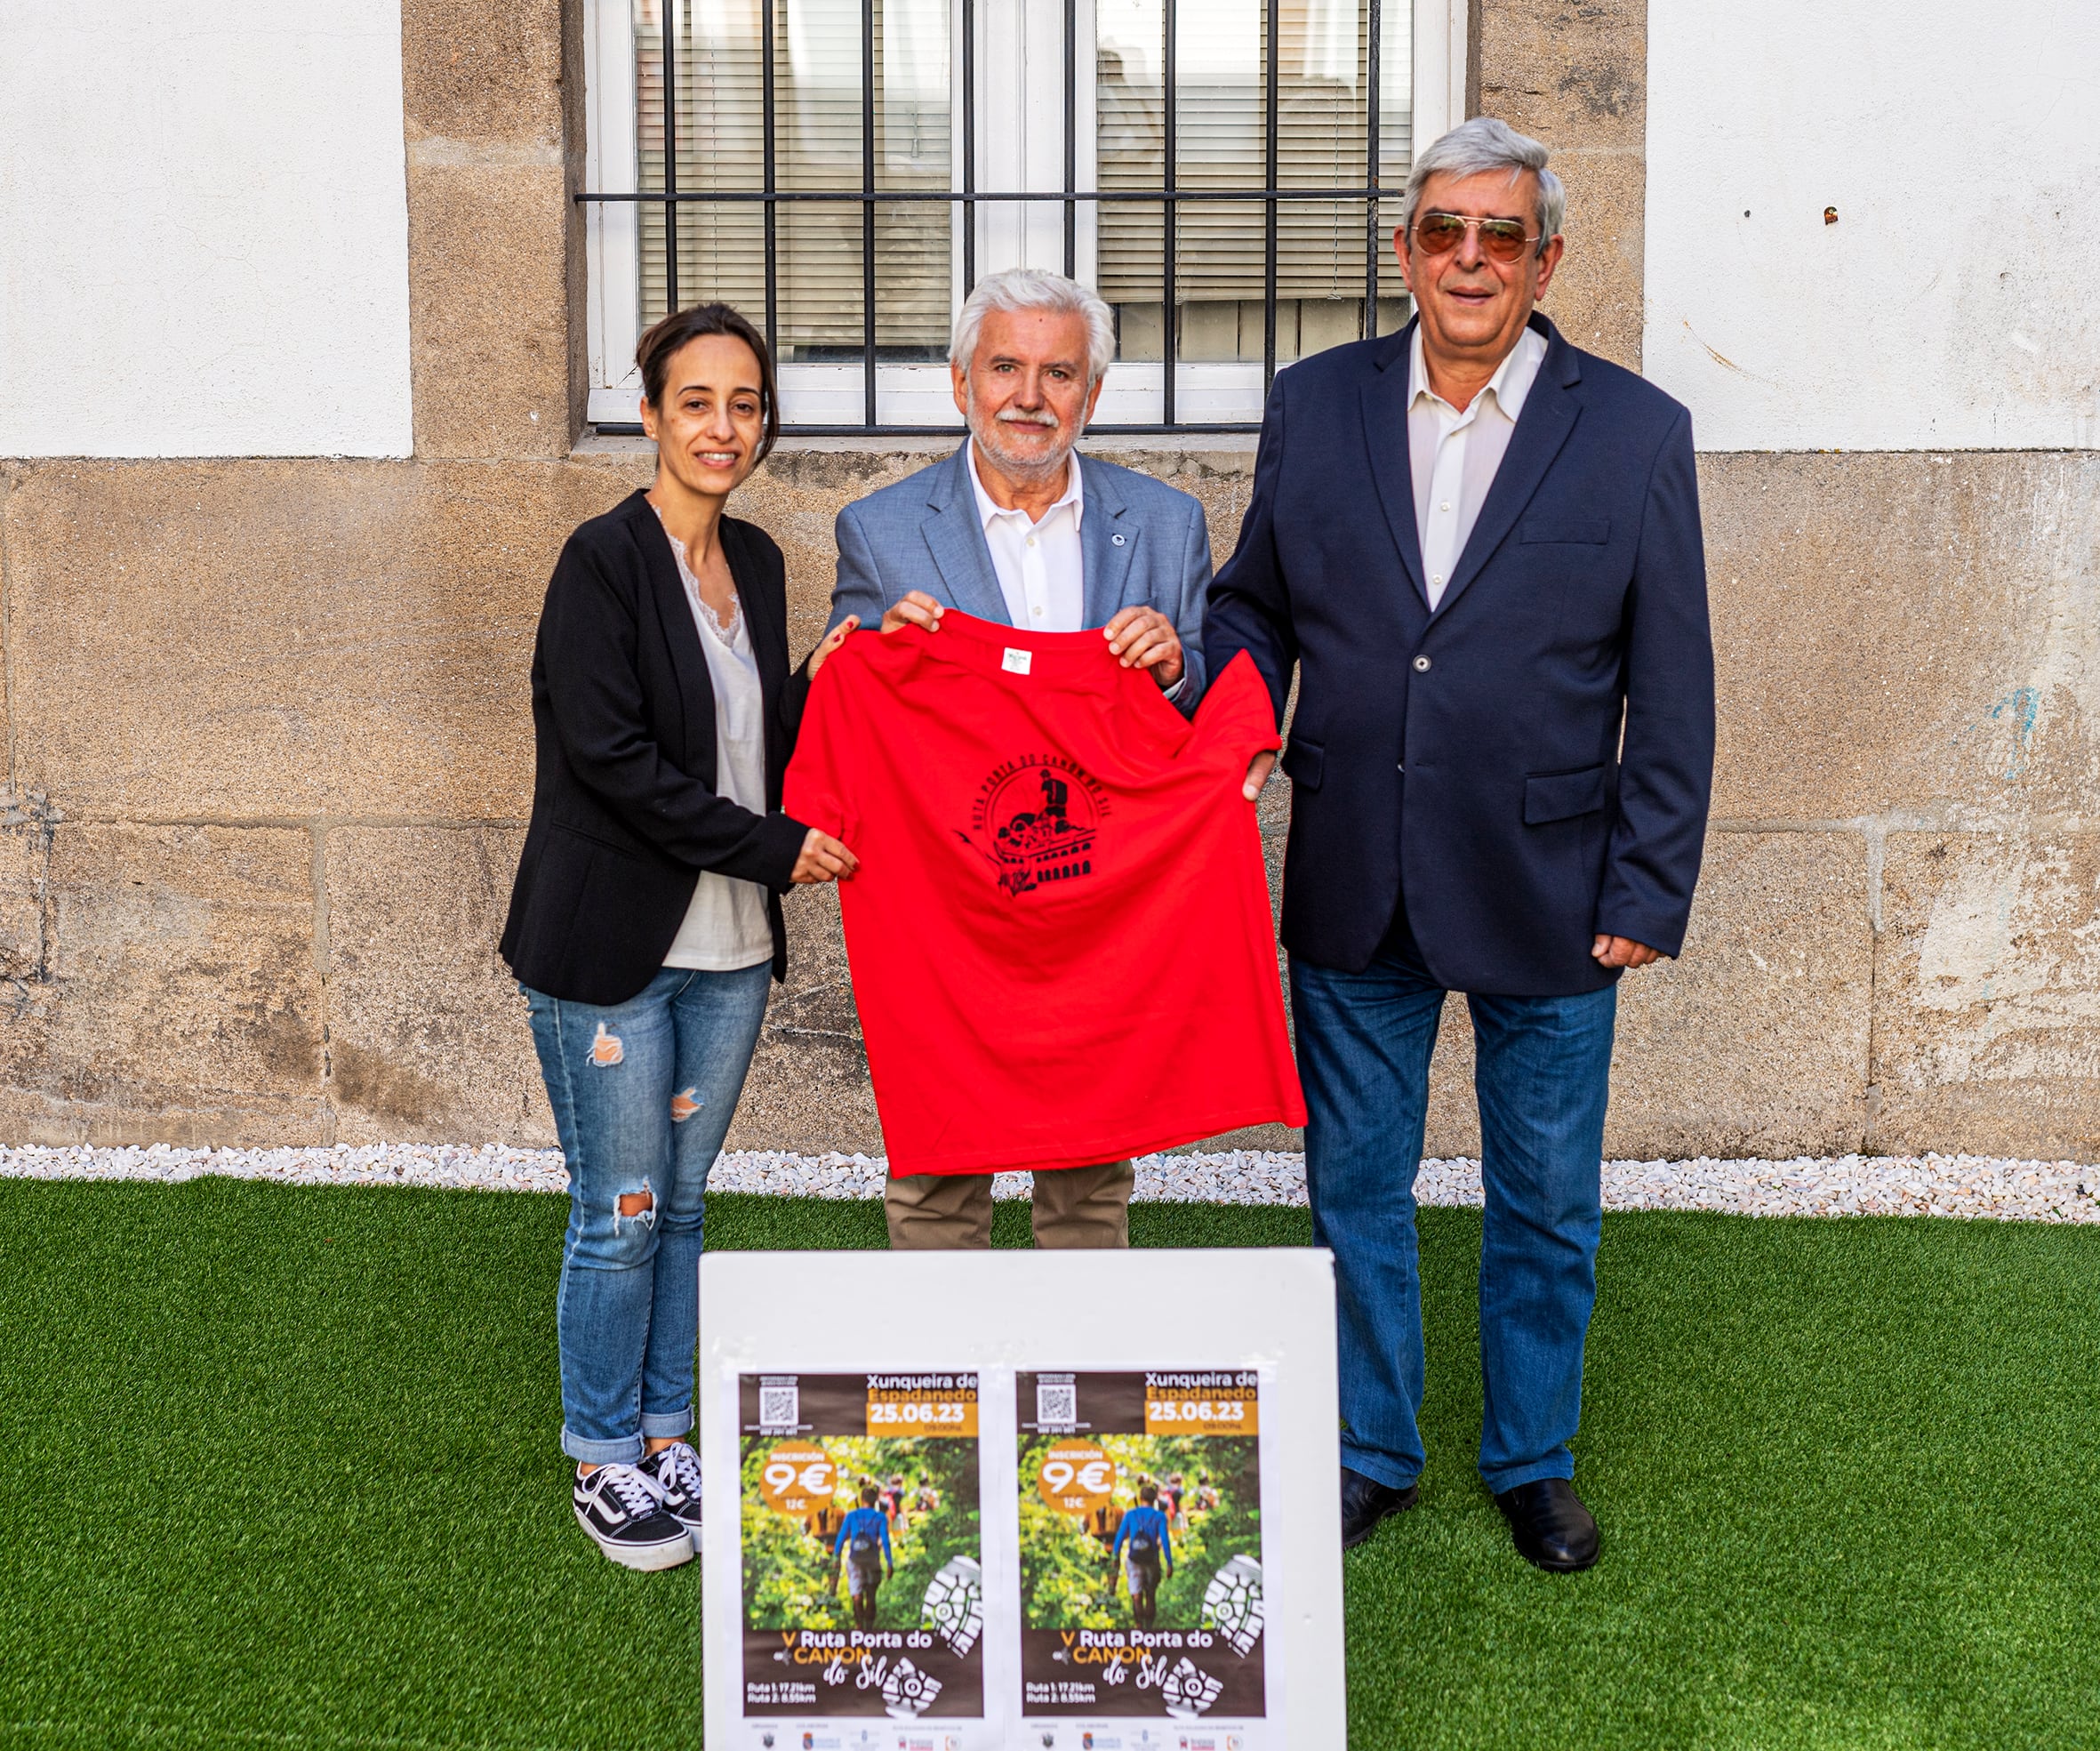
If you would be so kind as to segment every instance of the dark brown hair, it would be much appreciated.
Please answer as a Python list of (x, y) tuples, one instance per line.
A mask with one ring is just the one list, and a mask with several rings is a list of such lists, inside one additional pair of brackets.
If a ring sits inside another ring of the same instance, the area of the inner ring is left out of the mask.
[(665, 317), (644, 332), (637, 343), (636, 357), (648, 402), (661, 412), (669, 366), (676, 354), (694, 339), (720, 334), (741, 340), (749, 347), (758, 363), (765, 429), (753, 462), (762, 462), (777, 442), (781, 426), (774, 369), (765, 337), (741, 313), (725, 302), (699, 305)]

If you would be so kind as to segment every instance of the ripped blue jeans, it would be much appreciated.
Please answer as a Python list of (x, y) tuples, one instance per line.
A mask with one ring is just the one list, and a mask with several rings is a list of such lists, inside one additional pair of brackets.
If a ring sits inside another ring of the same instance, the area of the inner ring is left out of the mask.
[[(732, 972), (663, 968), (635, 999), (608, 1007), (561, 1000), (525, 987), (534, 1041), (571, 1179), (571, 1210), (565, 1241), (557, 1312), (565, 1453), (586, 1464), (631, 1463), (642, 1457), (645, 1437), (680, 1436), (691, 1430), (705, 1182), (724, 1142), (759, 1033), (772, 976), (769, 963)], [(623, 1216), (621, 1200), (647, 1206)]]

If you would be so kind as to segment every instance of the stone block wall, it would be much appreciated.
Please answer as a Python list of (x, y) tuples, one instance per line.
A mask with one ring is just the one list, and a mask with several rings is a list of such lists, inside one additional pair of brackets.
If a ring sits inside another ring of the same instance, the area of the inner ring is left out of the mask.
[[(534, 0), (492, 14), (447, 0), (404, 5), (416, 449), (411, 461), (0, 462), (0, 671), (8, 761), (0, 823), (0, 1141), (550, 1140), (519, 1002), (494, 952), (532, 784), (526, 671), (541, 591), (565, 532), (648, 478), (638, 446), (576, 439), (581, 407), (577, 8)], [(1625, 980), (1610, 1150), (1635, 1155), (1960, 1149), (2100, 1159), (2100, 826), (2088, 807), (2100, 768), (2100, 454), (1711, 454), (1701, 461), (1720, 682), (1720, 762), (1705, 875), (1685, 958)], [(1646, 7), (1484, 0), (1474, 23), (1479, 103), (1552, 143), (1571, 189), (1569, 262), (1546, 307), (1581, 345), (1639, 364)], [(775, 999), (732, 1143), (753, 1147), (880, 1149), (831, 896), (792, 896), (793, 975)], [(787, 550), (797, 649), (822, 629), (838, 507), (925, 462), (924, 447), (785, 447), (739, 503)], [(1118, 454), (1198, 494), (1222, 560), (1244, 507), (1252, 454), (1224, 448)], [(1439, 1060), (1430, 1148), (1474, 1149), (1463, 1002), (1452, 1000)], [(1262, 805), (1275, 868), (1289, 803), (1279, 778)]]

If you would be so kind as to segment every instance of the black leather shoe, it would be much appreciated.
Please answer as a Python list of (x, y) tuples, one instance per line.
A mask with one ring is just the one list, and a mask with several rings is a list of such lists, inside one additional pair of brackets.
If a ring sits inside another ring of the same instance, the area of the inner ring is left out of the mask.
[(1419, 1484), (1398, 1488), (1384, 1485), (1344, 1466), (1341, 1470), (1343, 1550), (1353, 1548), (1369, 1538), (1384, 1517), (1413, 1508), (1418, 1499)]
[(1516, 1549), (1529, 1562), (1549, 1571), (1570, 1572), (1586, 1570), (1597, 1561), (1600, 1545), (1598, 1525), (1567, 1480), (1551, 1477), (1523, 1484), (1494, 1498), (1510, 1526)]

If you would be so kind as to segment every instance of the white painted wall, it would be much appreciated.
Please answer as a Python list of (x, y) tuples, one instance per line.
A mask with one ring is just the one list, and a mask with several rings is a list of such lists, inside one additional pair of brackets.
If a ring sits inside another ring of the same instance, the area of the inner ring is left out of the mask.
[(2059, 448), (2100, 445), (2100, 3), (2080, 0), (1650, 0), (1644, 370), (1691, 408), (1699, 446), (1711, 450)]
[(314, 6), (274, 0), (124, 0), (105, 6), (0, 0), (0, 455), (408, 454), (412, 446), (400, 0), (332, 0)]

